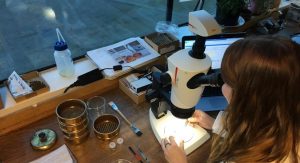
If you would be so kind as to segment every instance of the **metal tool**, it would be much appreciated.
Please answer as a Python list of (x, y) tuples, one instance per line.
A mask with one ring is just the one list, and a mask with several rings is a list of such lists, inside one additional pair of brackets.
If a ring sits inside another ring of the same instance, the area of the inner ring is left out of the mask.
[(116, 104), (112, 101), (111, 101), (108, 103), (110, 107), (118, 113), (125, 121), (130, 127), (131, 129), (137, 136), (141, 136), (142, 134), (142, 133), (139, 128), (136, 127), (135, 124), (131, 123), (118, 108)]

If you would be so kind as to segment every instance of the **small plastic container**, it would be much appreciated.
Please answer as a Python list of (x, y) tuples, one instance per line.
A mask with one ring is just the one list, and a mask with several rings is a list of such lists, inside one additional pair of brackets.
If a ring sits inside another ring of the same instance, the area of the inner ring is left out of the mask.
[(56, 43), (54, 47), (55, 50), (54, 55), (55, 60), (59, 74), (64, 77), (71, 77), (73, 76), (75, 72), (73, 63), (70, 50), (69, 50), (67, 45), (65, 42), (61, 41)]
[(57, 69), (60, 75), (64, 77), (72, 77), (75, 73), (75, 71), (73, 61), (71, 56), (71, 52), (68, 48), (68, 46), (63, 38), (63, 37), (58, 29), (56, 29), (58, 40), (55, 44), (54, 49), (54, 56), (57, 67)]

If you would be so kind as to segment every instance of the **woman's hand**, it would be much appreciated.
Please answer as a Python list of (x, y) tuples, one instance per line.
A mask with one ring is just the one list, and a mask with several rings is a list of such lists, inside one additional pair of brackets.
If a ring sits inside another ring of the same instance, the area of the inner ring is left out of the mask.
[(215, 120), (215, 119), (211, 117), (207, 114), (204, 112), (200, 110), (196, 110), (191, 118), (188, 119), (189, 122), (193, 124), (198, 124), (199, 126), (204, 128), (207, 129), (211, 130), (214, 122)]
[(184, 143), (185, 142), (181, 141), (178, 146), (177, 144), (174, 137), (172, 136), (170, 136), (168, 141), (167, 138), (162, 139), (161, 144), (162, 149), (163, 149), (166, 160), (170, 163), (187, 163), (186, 155), (184, 151)]

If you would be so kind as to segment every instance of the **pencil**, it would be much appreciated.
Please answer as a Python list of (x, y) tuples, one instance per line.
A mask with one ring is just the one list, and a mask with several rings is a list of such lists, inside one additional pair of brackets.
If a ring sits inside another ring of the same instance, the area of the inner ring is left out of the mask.
[(140, 156), (133, 150), (131, 146), (128, 147), (131, 152), (140, 163), (144, 163), (143, 162)]

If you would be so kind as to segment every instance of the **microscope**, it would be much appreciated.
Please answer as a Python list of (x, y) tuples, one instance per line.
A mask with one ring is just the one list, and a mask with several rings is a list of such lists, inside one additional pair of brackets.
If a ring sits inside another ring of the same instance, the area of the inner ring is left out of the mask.
[(212, 62), (208, 55), (205, 55), (205, 43), (206, 37), (216, 35), (221, 33), (221, 28), (212, 15), (203, 10), (192, 12), (189, 13), (189, 30), (196, 34), (196, 39), (192, 49), (184, 49), (177, 52), (167, 58), (168, 66), (168, 72), (153, 72), (152, 77), (153, 79), (151, 87), (146, 94), (146, 100), (150, 102), (151, 107), (149, 113), (150, 124), (155, 135), (159, 142), (165, 137), (174, 136), (184, 141), (184, 149), (186, 154), (189, 154), (210, 138), (209, 133), (198, 125), (192, 126), (187, 124), (187, 118), (191, 117), (195, 111), (195, 107), (201, 96), (205, 86), (222, 86), (223, 82), (220, 73), (207, 74), (211, 66)]

